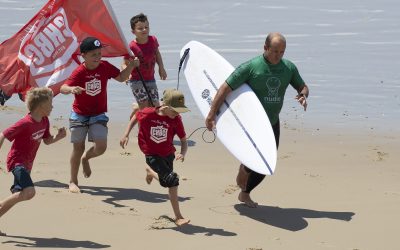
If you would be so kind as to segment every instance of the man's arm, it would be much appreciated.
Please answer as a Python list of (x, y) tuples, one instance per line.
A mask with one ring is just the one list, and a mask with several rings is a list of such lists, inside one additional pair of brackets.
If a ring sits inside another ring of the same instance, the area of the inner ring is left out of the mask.
[(215, 117), (222, 104), (225, 100), (228, 94), (232, 92), (232, 91), (231, 87), (226, 83), (228, 82), (224, 82), (218, 90), (214, 98), (205, 122), (207, 129), (211, 131), (215, 126)]

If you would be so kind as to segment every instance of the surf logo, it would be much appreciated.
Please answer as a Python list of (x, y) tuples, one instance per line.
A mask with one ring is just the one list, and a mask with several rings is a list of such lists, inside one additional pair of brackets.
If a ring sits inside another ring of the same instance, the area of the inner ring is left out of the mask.
[(64, 80), (69, 76), (68, 72), (72, 72), (76, 68), (77, 64), (71, 57), (78, 47), (77, 39), (74, 33), (70, 30), (65, 12), (63, 8), (60, 8), (57, 12), (50, 17), (41, 19), (31, 26), (28, 26), (29, 31), (22, 40), (18, 55), (18, 58), (29, 67), (31, 75), (39, 86), (49, 86)]
[(100, 93), (101, 91), (101, 81), (99, 79), (95, 78), (85, 83), (85, 91), (87, 95), (94, 96)]
[(155, 127), (151, 127), (150, 130), (150, 139), (156, 143), (158, 144), (166, 141), (167, 139), (168, 129), (163, 127), (164, 126), (157, 126)]
[(279, 89), (281, 85), (281, 82), (279, 78), (277, 77), (271, 77), (267, 80), (266, 84), (268, 91), (267, 97), (264, 97), (264, 101), (266, 102), (273, 103), (278, 103), (281, 101), (281, 97), (278, 96), (279, 92)]
[(211, 96), (210, 95), (210, 90), (208, 89), (204, 89), (201, 94), (202, 98), (206, 100), (209, 105), (210, 106), (211, 106), (212, 100)]

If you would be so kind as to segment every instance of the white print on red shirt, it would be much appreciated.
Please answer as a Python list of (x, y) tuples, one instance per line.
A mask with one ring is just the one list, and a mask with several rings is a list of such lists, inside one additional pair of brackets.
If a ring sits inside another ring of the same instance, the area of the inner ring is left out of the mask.
[(43, 130), (40, 130), (32, 134), (32, 139), (36, 141), (40, 141), (42, 138), (44, 134), (45, 130), (46, 129), (41, 129)]
[(157, 126), (155, 127), (151, 127), (150, 130), (150, 139), (155, 142), (159, 144), (160, 143), (165, 142), (167, 139), (168, 129), (163, 127), (164, 126)]
[(94, 96), (100, 93), (101, 91), (101, 81), (99, 79), (95, 78), (85, 83), (86, 94), (92, 96)]

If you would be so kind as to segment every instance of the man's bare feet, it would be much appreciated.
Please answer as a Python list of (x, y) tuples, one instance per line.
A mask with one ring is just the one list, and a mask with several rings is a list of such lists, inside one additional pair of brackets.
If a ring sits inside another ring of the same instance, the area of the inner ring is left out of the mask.
[(249, 174), (250, 173), (247, 173), (244, 167), (245, 166), (241, 164), (239, 168), (238, 174), (236, 178), (236, 182), (238, 186), (242, 189), (242, 191), (246, 189), (247, 182)]
[(88, 160), (85, 158), (85, 154), (84, 154), (81, 159), (82, 166), (83, 170), (83, 174), (85, 178), (89, 178), (90, 177), (92, 172), (91, 171), (90, 165)]
[(242, 191), (243, 192), (240, 192), (238, 197), (239, 201), (243, 202), (246, 205), (251, 208), (256, 208), (258, 205), (258, 203), (254, 202), (250, 197), (249, 193), (246, 193)]
[(72, 193), (80, 193), (80, 189), (79, 188), (75, 183), (71, 182), (69, 185), (69, 191)]
[(146, 179), (147, 184), (151, 184), (152, 180), (153, 180), (153, 176), (152, 174), (148, 168), (146, 168), (146, 176), (145, 181)]
[(175, 221), (174, 221), (177, 226), (182, 226), (188, 224), (189, 224), (190, 220), (188, 219), (182, 218), (178, 218), (180, 219), (175, 219)]

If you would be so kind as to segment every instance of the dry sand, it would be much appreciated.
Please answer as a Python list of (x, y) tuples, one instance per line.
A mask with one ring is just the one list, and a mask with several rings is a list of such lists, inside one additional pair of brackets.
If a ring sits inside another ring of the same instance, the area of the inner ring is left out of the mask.
[[(203, 143), (200, 132), (193, 135), (185, 163), (175, 163), (175, 170), (182, 176), (179, 191), (183, 216), (191, 219), (191, 224), (178, 229), (170, 220), (173, 215), (166, 191), (155, 182), (150, 185), (145, 183), (144, 158), (137, 146), (136, 138), (132, 138), (127, 150), (122, 150), (117, 142), (126, 124), (111, 124), (109, 138), (109, 147), (105, 155), (91, 161), (93, 174), (88, 180), (80, 173), (81, 194), (71, 194), (66, 188), (69, 177), (69, 157), (71, 150), (68, 134), (66, 139), (50, 146), (42, 144), (33, 167), (32, 177), (36, 185), (37, 195), (32, 200), (18, 204), (0, 219), (0, 230), (8, 234), (0, 237), (0, 250), (29, 248), (40, 249), (63, 249), (67, 248), (98, 249), (264, 249), (347, 249), (351, 250), (382, 249), (399, 249), (400, 191), (399, 149), (400, 145), (399, 134), (393, 135), (371, 131), (340, 131), (320, 129), (293, 129), (287, 126), (282, 126), (279, 156), (276, 174), (267, 177), (252, 193), (252, 198), (260, 204), (256, 209), (248, 208), (238, 202), (237, 198), (239, 191), (234, 182), (239, 164), (218, 141), (212, 144)], [(0, 199), (7, 197), (13, 176), (5, 171), (5, 158), (11, 144), (6, 140), (0, 151)], [(11, 109), (3, 109), (0, 113), (1, 118), (0, 131), (16, 120), (6, 113)], [(52, 119), (52, 125), (61, 126), (67, 123), (64, 119)], [(191, 126), (187, 132), (193, 131)]]

